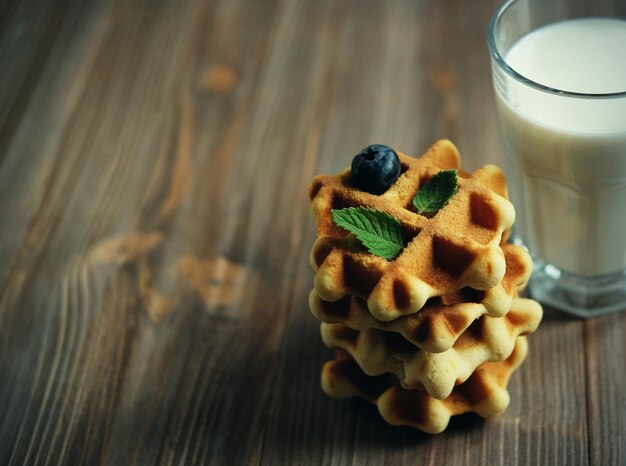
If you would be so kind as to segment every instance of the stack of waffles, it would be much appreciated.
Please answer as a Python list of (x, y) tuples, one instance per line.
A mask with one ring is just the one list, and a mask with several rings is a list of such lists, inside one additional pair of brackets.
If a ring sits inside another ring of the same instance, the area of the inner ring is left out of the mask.
[[(311, 311), (321, 322), (322, 339), (326, 345), (336, 351), (336, 358), (323, 366), (321, 387), (332, 397), (360, 396), (375, 404), (383, 418), (391, 424), (412, 426), (429, 433), (437, 433), (446, 429), (451, 416), (472, 411), (487, 419), (499, 415), (509, 404), (507, 385), (511, 374), (520, 366), (527, 354), (526, 335), (536, 330), (543, 311), (537, 302), (517, 296), (530, 277), (532, 263), (525, 249), (505, 242), (516, 215), (508, 199), (504, 176), (496, 166), (485, 166), (470, 174), (461, 170), (459, 153), (450, 141), (439, 141), (421, 157), (414, 158), (398, 153), (402, 169), (399, 179), (382, 195), (370, 194), (351, 186), (349, 168), (337, 175), (319, 175), (312, 182), (309, 192), (317, 225), (317, 237), (310, 255), (314, 272), (314, 286), (309, 299)], [(384, 211), (399, 220), (410, 242), (396, 259), (389, 261), (368, 252), (353, 235), (333, 223), (331, 210), (359, 206)], [(458, 191), (442, 209), (429, 217), (417, 214), (411, 204), (414, 194), (437, 173), (447, 169), (458, 169)]]

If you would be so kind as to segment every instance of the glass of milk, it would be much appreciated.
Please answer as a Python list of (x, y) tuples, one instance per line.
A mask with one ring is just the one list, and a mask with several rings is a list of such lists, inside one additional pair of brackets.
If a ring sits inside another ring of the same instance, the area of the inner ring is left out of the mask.
[(488, 38), (509, 193), (517, 214), (512, 240), (527, 247), (534, 259), (535, 267), (529, 288), (535, 299), (584, 318), (619, 310), (626, 310), (626, 0), (509, 0), (502, 5), (491, 21)]

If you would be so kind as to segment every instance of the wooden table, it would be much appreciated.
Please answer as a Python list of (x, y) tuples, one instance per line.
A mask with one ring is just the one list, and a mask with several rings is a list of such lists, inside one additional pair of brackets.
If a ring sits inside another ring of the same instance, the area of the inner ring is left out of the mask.
[(485, 35), (496, 1), (438, 1), (172, 0), (4, 0), (0, 8), (0, 465), (62, 464), (243, 464), (622, 465), (626, 459), (626, 313), (582, 322), (547, 309), (540, 330), (530, 338), (530, 356), (510, 383), (511, 405), (503, 416), (486, 422), (471, 414), (454, 419), (446, 433), (434, 436), (386, 425), (366, 402), (331, 400), (319, 388), (319, 369), (333, 354), (321, 344), (318, 324), (308, 310), (307, 297), (313, 281), (307, 255), (316, 234), (305, 191), (314, 173), (339, 171), (362, 146), (379, 141), (417, 156), (438, 138), (450, 138), (460, 147), (466, 169), (501, 160)]

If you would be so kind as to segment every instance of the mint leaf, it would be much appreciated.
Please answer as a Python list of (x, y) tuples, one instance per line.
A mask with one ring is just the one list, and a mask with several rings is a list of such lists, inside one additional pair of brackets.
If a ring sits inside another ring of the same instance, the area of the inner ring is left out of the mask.
[(435, 213), (447, 204), (450, 199), (457, 193), (458, 187), (457, 170), (444, 170), (437, 173), (418, 191), (414, 197), (413, 202), (418, 214), (429, 213)]
[(356, 237), (369, 252), (383, 258), (390, 260), (396, 258), (405, 246), (402, 228), (399, 221), (385, 212), (362, 207), (353, 207), (337, 210), (332, 210), (332, 218), (334, 223), (339, 226), (354, 234)]

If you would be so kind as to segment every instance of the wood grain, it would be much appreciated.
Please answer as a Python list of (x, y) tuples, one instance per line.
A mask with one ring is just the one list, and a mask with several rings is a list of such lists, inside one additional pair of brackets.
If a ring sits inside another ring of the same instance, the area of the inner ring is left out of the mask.
[(360, 147), (378, 141), (417, 155), (438, 138), (449, 137), (459, 146), (467, 169), (501, 161), (485, 38), (487, 24), (497, 2), (434, 1), (234, 0), (31, 0), (0, 3), (0, 465), (61, 464), (447, 464), (581, 464), (616, 465), (625, 463), (626, 427), (626, 313), (583, 322), (548, 309), (539, 332), (530, 339), (530, 357), (511, 382), (512, 405), (503, 417), (486, 422), (471, 414), (454, 419), (445, 434), (436, 436), (386, 425), (365, 402), (330, 400), (319, 389), (319, 369), (332, 354), (321, 343), (318, 324), (307, 309), (312, 277), (307, 254), (315, 236), (305, 188), (315, 173), (341, 170)]

